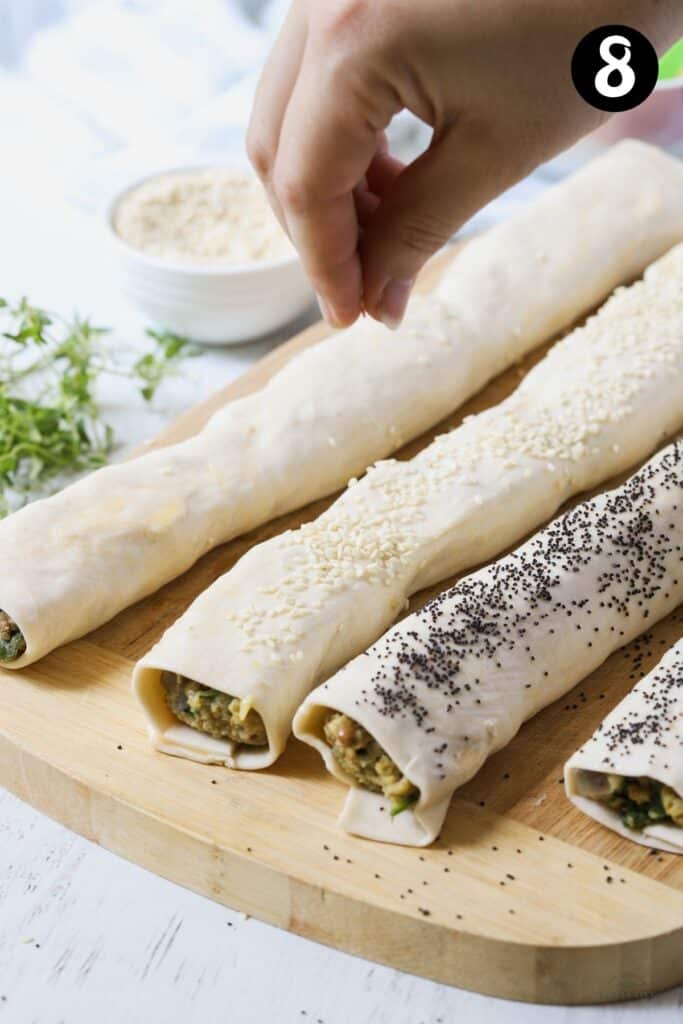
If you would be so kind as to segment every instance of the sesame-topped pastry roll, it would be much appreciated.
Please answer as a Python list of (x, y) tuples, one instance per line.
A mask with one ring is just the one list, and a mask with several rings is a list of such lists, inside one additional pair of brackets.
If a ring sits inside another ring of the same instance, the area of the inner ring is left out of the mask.
[[(618, 291), (594, 317), (563, 339), (533, 368), (510, 398), (438, 438), (411, 460), (380, 462), (316, 520), (252, 548), (232, 569), (206, 590), (136, 666), (133, 685), (146, 711), (153, 743), (164, 752), (245, 768), (268, 766), (283, 751), (297, 706), (314, 686), (375, 641), (395, 620), (410, 594), (492, 557), (551, 516), (564, 500), (647, 457), (664, 438), (683, 428), (683, 243), (649, 268), (643, 280)], [(243, 742), (232, 726), (252, 713), (249, 731), (261, 720), (261, 745)]]
[(412, 300), (405, 321), (396, 333), (367, 318), (292, 357), (262, 388), (219, 409), (197, 436), (123, 463), (102, 468), (55, 495), (29, 505), (0, 522), (0, 664), (16, 669), (28, 665), (57, 646), (83, 635), (185, 571), (211, 548), (345, 486), (349, 479), (438, 423), (498, 374), (600, 302), (617, 285), (629, 281), (683, 237), (683, 164), (667, 154), (638, 142), (621, 143), (502, 224), (462, 248), (432, 294)]
[[(681, 640), (605, 719), (588, 742), (573, 755), (565, 766), (565, 788), (570, 800), (585, 813), (607, 827), (638, 843), (672, 853), (683, 854), (683, 640)], [(679, 520), (683, 517), (683, 498), (677, 511)]]
[[(683, 597), (683, 444), (679, 441), (658, 454), (621, 487), (574, 507), (509, 555), (466, 578), (391, 629), (380, 641), (319, 687), (304, 702), (294, 720), (294, 734), (320, 751), (329, 770), (350, 787), (339, 822), (351, 833), (405, 845), (427, 845), (438, 836), (453, 793), (475, 774), (488, 757), (510, 741), (523, 722), (584, 678), (617, 649), (675, 608)], [(678, 776), (666, 776), (665, 782), (681, 781), (680, 762)], [(637, 774), (645, 773), (640, 759)]]

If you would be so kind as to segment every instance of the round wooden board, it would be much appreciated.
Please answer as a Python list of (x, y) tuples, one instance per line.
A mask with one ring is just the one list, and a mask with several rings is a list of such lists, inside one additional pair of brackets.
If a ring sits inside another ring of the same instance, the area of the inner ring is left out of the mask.
[[(590, 734), (603, 716), (683, 633), (681, 610), (659, 625), (645, 639), (620, 652), (567, 697), (543, 711), (457, 795), (438, 843), (426, 851), (379, 845), (343, 834), (334, 821), (344, 794), (311, 750), (294, 741), (274, 769), (248, 775), (155, 754), (148, 745), (142, 714), (129, 695), (131, 665), (196, 596), (256, 542), (319, 514), (330, 498), (213, 551), (186, 574), (81, 641), (61, 649), (20, 673), (0, 672), (0, 781), (34, 806), (105, 847), (199, 893), (304, 936), (430, 978), (493, 995), (536, 1002), (574, 1004), (624, 999), (657, 991), (683, 981), (683, 858), (655, 853), (612, 834), (581, 815), (566, 801), (560, 781), (564, 759)], [(325, 336), (317, 326), (277, 350), (233, 384), (180, 419), (156, 443), (168, 443), (193, 434), (219, 405), (257, 389), (294, 353)], [(449, 426), (509, 394), (536, 356), (496, 380), (445, 425)], [(410, 455), (445, 428), (443, 424), (400, 454)]]

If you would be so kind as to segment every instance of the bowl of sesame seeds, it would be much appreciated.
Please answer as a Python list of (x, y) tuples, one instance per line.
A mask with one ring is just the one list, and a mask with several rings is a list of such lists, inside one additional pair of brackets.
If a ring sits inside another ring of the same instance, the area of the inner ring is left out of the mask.
[(217, 165), (203, 165), (165, 170), (135, 181), (115, 196), (106, 210), (106, 224), (124, 291), (133, 305), (160, 326), (205, 344), (220, 345), (242, 342), (275, 331), (302, 314), (312, 301), (313, 293), (295, 249), (272, 212), (260, 182), (246, 164), (236, 161)]

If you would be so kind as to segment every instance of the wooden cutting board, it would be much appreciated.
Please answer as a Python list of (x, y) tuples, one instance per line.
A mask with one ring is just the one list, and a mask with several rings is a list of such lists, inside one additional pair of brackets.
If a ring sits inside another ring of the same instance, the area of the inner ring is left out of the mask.
[[(317, 515), (330, 501), (321, 501), (209, 553), (189, 572), (86, 638), (63, 648), (22, 672), (0, 671), (0, 782), (32, 805), (95, 842), (201, 894), (296, 933), (394, 967), (492, 995), (536, 1002), (576, 1004), (640, 996), (683, 982), (683, 857), (652, 853), (609, 832), (579, 814), (565, 799), (561, 779), (563, 762), (642, 675), (683, 632), (683, 609), (655, 628), (647, 638), (622, 651), (567, 696), (541, 713), (456, 796), (439, 841), (427, 851), (393, 847), (347, 836), (335, 824), (345, 791), (325, 771), (317, 754), (293, 740), (275, 768), (251, 774), (200, 765), (155, 753), (149, 746), (142, 714), (128, 690), (133, 663), (199, 594), (255, 543)], [(179, 419), (154, 444), (167, 444), (194, 434), (218, 406), (257, 389), (295, 353), (325, 337), (325, 328), (318, 324), (269, 355), (240, 379)], [(496, 380), (446, 424), (450, 425), (508, 395), (541, 352)], [(434, 430), (400, 454), (411, 455), (433, 437)], [(423, 287), (432, 285), (444, 257), (426, 273)]]

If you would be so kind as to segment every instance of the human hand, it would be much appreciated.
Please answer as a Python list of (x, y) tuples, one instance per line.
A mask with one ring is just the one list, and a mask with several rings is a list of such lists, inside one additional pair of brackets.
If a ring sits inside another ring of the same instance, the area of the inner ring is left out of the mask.
[[(394, 328), (401, 321), (415, 276), (427, 259), (480, 207), (542, 163), (599, 125), (607, 117), (584, 102), (575, 91), (570, 74), (571, 56), (580, 38), (603, 23), (626, 23), (644, 32), (661, 51), (683, 31), (681, 0), (372, 0), (294, 0), (259, 84), (248, 135), (248, 153), (268, 192), (275, 212), (297, 248), (330, 324), (348, 326), (363, 310)], [(393, 158), (387, 150), (385, 131), (393, 116), (405, 107), (433, 128), (430, 148), (408, 167)]]

